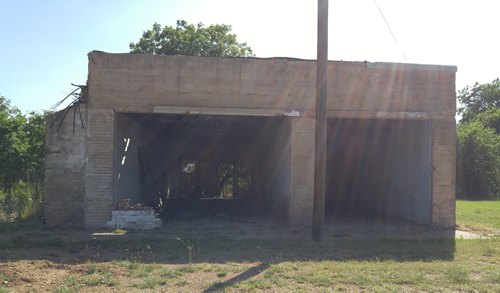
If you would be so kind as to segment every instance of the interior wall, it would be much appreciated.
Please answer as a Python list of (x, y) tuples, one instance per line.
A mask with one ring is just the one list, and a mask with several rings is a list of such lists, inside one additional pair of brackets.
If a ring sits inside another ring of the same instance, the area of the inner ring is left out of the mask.
[(259, 145), (260, 153), (263, 155), (260, 168), (260, 180), (262, 183), (262, 190), (270, 207), (277, 213), (286, 218), (288, 207), (290, 188), (290, 136), (291, 124), (289, 119), (281, 119), (263, 129), (261, 137), (259, 138), (260, 146)]
[(431, 137), (432, 133), (430, 121), (400, 121), (387, 134), (386, 141), (388, 145), (387, 160), (387, 176), (383, 178), (386, 183), (386, 188), (381, 187), (377, 199), (379, 203), (378, 210), (385, 208), (386, 213), (403, 219), (423, 224), (430, 224), (432, 207), (431, 184), (432, 169), (431, 160)]
[[(165, 186), (158, 186), (159, 190), (154, 192), (169, 190), (169, 197), (179, 195), (196, 198), (203, 197), (216, 197), (219, 193), (219, 187), (217, 181), (217, 170), (219, 162), (225, 162), (235, 164), (242, 161), (255, 162), (257, 157), (255, 134), (258, 128), (255, 121), (246, 121), (228, 117), (224, 119), (209, 117), (195, 117), (194, 120), (189, 118), (185, 121), (158, 123), (155, 130), (156, 138), (148, 147), (148, 156), (152, 157), (147, 165), (151, 167), (152, 171), (158, 173), (154, 181), (165, 182)], [(180, 164), (184, 160), (196, 162), (196, 189), (190, 191), (182, 189)]]
[(368, 123), (368, 120), (360, 120), (347, 119), (343, 120), (328, 120), (327, 157), (326, 208), (334, 214), (352, 214), (372, 211), (373, 207), (371, 203), (373, 201), (375, 186), (380, 179), (376, 178), (379, 173), (375, 171), (375, 159), (379, 152), (379, 147), (373, 137), (381, 131), (377, 125)]
[(144, 127), (135, 120), (125, 114), (116, 113), (115, 128), (115, 141), (114, 164), (114, 203), (126, 198), (129, 199), (134, 203), (142, 201), (141, 194), (142, 193), (140, 179), (139, 154), (139, 149), (143, 143), (143, 139)]
[(431, 202), (431, 130), (430, 121), (381, 120), (342, 119), (331, 119), (328, 124), (327, 187), (327, 212), (336, 215), (359, 215), (377, 217), (395, 217), (424, 224), (430, 224)]

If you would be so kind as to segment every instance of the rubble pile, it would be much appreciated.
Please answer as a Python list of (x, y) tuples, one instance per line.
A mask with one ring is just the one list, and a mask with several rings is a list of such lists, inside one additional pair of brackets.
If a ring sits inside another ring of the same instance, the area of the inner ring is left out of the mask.
[(114, 204), (114, 209), (112, 210), (119, 211), (153, 211), (154, 209), (153, 207), (145, 206), (144, 205), (140, 203), (132, 204), (130, 203), (130, 199), (124, 199), (120, 202), (118, 202)]
[(125, 199), (120, 202), (116, 203), (112, 212), (112, 217), (111, 221), (107, 222), (106, 226), (117, 229), (133, 229), (140, 230), (160, 228), (161, 226), (161, 221), (158, 217), (153, 208), (148, 206), (144, 206), (140, 203), (134, 204), (130, 204), (130, 199)]

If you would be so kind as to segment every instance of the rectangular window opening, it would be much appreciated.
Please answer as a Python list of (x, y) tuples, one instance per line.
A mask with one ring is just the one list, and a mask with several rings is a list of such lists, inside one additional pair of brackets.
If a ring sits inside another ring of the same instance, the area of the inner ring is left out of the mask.
[(247, 161), (240, 161), (239, 163), (238, 161), (237, 172), (237, 187), (238, 189), (246, 191), (250, 189), (252, 182), (252, 171), (251, 162)]
[(225, 198), (233, 198), (234, 194), (234, 164), (227, 162), (220, 162), (218, 165), (217, 175), (219, 192), (218, 190), (218, 197)]

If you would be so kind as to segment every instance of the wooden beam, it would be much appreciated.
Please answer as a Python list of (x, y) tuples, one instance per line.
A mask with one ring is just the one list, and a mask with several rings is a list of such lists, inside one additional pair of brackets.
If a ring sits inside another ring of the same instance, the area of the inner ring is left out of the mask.
[(328, 0), (318, 0), (318, 24), (317, 47), (317, 62), (316, 85), (316, 107), (315, 148), (315, 160), (313, 214), (312, 233), (313, 240), (318, 241), (322, 240), (324, 229), (325, 197), (326, 159), (327, 119), (326, 113), (327, 105), (327, 82), (328, 52)]

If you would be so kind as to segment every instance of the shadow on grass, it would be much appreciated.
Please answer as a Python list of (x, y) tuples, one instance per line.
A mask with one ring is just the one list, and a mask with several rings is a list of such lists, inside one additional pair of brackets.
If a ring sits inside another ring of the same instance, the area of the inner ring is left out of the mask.
[(16, 232), (23, 231), (29, 231), (47, 229), (41, 220), (37, 219), (29, 219), (25, 220), (21, 220), (10, 222), (4, 221), (0, 221), (0, 233)]
[(263, 263), (255, 267), (253, 267), (246, 271), (230, 279), (225, 281), (226, 282), (217, 283), (204, 290), (203, 292), (218, 292), (223, 290), (226, 288), (231, 287), (236, 284), (247, 280), (252, 278), (261, 273), (269, 268), (269, 264), (267, 263)]
[(197, 239), (181, 238), (194, 244), (188, 249), (184, 244), (177, 240), (163, 238), (159, 235), (151, 234), (139, 238), (132, 235), (125, 235), (102, 239), (90, 236), (86, 239), (72, 240), (71, 233), (63, 237), (44, 236), (32, 237), (28, 235), (19, 236), (12, 238), (0, 239), (0, 260), (6, 261), (25, 260), (49, 260), (56, 263), (80, 263), (91, 260), (97, 262), (115, 260), (131, 260), (148, 263), (182, 264), (192, 262), (196, 263), (255, 262), (265, 263), (287, 261), (318, 260), (367, 260), (422, 261), (445, 260), (453, 259), (455, 251), (455, 239), (409, 240), (344, 240), (328, 239), (320, 243), (304, 240), (279, 239), (275, 240), (261, 240), (253, 239), (237, 240), (218, 235)]

